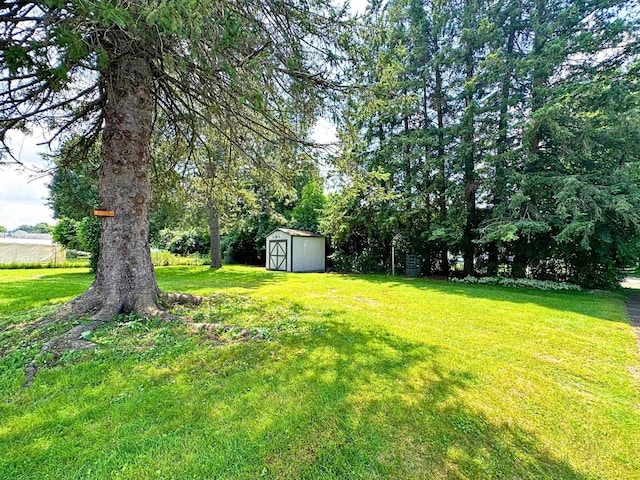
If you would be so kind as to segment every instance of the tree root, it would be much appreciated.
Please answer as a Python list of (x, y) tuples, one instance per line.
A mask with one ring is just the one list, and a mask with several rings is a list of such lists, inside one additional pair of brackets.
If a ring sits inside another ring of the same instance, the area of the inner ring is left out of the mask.
[[(41, 348), (40, 356), (52, 355), (52, 363), (56, 362), (67, 352), (71, 350), (88, 350), (96, 346), (93, 342), (87, 341), (86, 337), (95, 331), (99, 326), (108, 322), (121, 313), (131, 313), (123, 307), (122, 299), (101, 295), (97, 289), (90, 287), (86, 292), (64, 305), (52, 315), (34, 324), (29, 327), (35, 329), (44, 327), (58, 321), (73, 319), (85, 318), (89, 321), (73, 327), (60, 335), (47, 341)], [(200, 305), (204, 298), (184, 293), (163, 293), (155, 302), (152, 298), (142, 297), (137, 301), (131, 310), (142, 318), (159, 318), (166, 321), (180, 318), (169, 313), (157, 304), (168, 307), (176, 304), (185, 305)], [(192, 330), (199, 331), (203, 328), (209, 331), (215, 331), (219, 334), (238, 330), (237, 327), (219, 324), (200, 325), (187, 323)], [(25, 368), (25, 376), (24, 387), (29, 386), (38, 372), (38, 367), (34, 359)], [(252, 333), (247, 330), (240, 330), (236, 339), (252, 338)]]
[(161, 297), (162, 301), (170, 306), (175, 305), (200, 305), (203, 301), (203, 297), (197, 296), (192, 295), (184, 293), (163, 293)]
[[(57, 362), (65, 352), (72, 350), (87, 350), (97, 347), (94, 343), (84, 339), (99, 327), (99, 322), (91, 322), (75, 326), (57, 337), (46, 342), (41, 348), (40, 355), (46, 355), (51, 354), (53, 363)], [(35, 360), (29, 363), (25, 368), (25, 380), (22, 387), (28, 387), (33, 380), (38, 370)]]
[[(80, 318), (89, 316), (89, 314), (96, 314), (96, 312), (103, 310), (106, 303), (104, 298), (101, 298), (97, 290), (93, 285), (89, 289), (79, 296), (73, 299), (64, 305), (49, 318), (54, 321), (59, 320)], [(115, 316), (116, 312), (111, 316)]]
[(120, 313), (135, 313), (144, 318), (160, 318), (166, 320), (171, 320), (177, 317), (168, 313), (162, 307), (170, 307), (174, 305), (199, 305), (203, 302), (203, 297), (182, 293), (162, 293), (157, 299), (141, 297), (131, 309), (123, 308), (122, 300), (118, 297), (102, 296), (93, 286), (84, 293), (67, 303), (51, 316), (39, 322), (38, 326), (43, 326), (58, 320), (69, 319), (87, 318), (96, 322), (107, 322)]

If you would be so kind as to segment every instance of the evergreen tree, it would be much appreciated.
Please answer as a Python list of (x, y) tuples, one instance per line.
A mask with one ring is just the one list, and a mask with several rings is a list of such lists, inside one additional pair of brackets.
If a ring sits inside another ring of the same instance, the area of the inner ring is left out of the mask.
[(338, 165), (345, 181), (344, 195), (350, 198), (352, 186), (369, 172), (384, 172), (387, 177), (382, 186), (390, 193), (383, 214), (409, 248), (425, 257), (426, 274), (436, 265), (447, 271), (447, 251), (464, 256), (464, 273), (505, 274), (569, 280), (585, 285), (611, 284), (637, 254), (636, 192), (638, 84), (636, 63), (638, 58), (637, 13), (626, 2), (513, 1), (453, 0), (437, 1), (391, 0), (370, 5), (364, 25), (351, 46), (352, 66), (349, 74), (358, 87), (344, 106), (340, 133), (345, 146)]

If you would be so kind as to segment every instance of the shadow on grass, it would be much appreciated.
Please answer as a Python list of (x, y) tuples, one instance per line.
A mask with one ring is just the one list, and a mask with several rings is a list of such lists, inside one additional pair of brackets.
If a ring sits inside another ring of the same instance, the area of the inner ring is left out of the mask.
[(81, 364), (53, 369), (37, 377), (31, 388), (2, 399), (5, 422), (0, 431), (0, 478), (114, 478), (204, 478), (247, 479), (457, 478), (590, 479), (550, 453), (535, 436), (516, 425), (498, 425), (466, 406), (460, 393), (480, 384), (473, 372), (445, 365), (438, 346), (408, 341), (383, 331), (355, 329), (338, 321), (328, 312), (324, 321), (302, 335), (286, 334), (271, 342), (247, 342), (214, 349), (203, 345), (179, 330), (158, 332), (155, 355), (151, 349), (124, 357), (111, 351), (89, 353)]
[(284, 277), (280, 274), (268, 271), (261, 267), (238, 266), (225, 266), (220, 269), (212, 269), (208, 267), (156, 267), (156, 273), (160, 287), (167, 291), (184, 291), (189, 292), (193, 290), (206, 289), (215, 290), (231, 288), (256, 289), (265, 284), (281, 282)]
[[(8, 313), (35, 308), (47, 305), (59, 304), (84, 292), (89, 286), (93, 280), (93, 273), (77, 272), (53, 273), (51, 269), (40, 271), (32, 270), (35, 278), (31, 278), (8, 282), (3, 282), (0, 288), (0, 316)], [(169, 292), (176, 291), (184, 292), (222, 289), (235, 287), (247, 289), (255, 289), (267, 283), (279, 282), (283, 278), (259, 268), (239, 267), (226, 267), (220, 270), (213, 270), (206, 267), (160, 267), (155, 269), (160, 287), (164, 290)]]
[[(445, 294), (475, 299), (484, 299), (519, 304), (532, 304), (553, 310), (566, 311), (614, 322), (628, 323), (626, 319), (618, 313), (623, 311), (624, 294), (615, 292), (569, 291), (544, 291), (531, 288), (516, 288), (488, 285), (464, 284), (432, 279), (394, 277), (387, 275), (359, 275), (339, 274), (340, 278), (349, 281), (357, 281), (368, 282), (390, 288), (404, 287), (424, 291), (433, 291)], [(620, 304), (619, 311), (611, 312), (611, 302), (602, 302), (604, 298), (619, 300)]]

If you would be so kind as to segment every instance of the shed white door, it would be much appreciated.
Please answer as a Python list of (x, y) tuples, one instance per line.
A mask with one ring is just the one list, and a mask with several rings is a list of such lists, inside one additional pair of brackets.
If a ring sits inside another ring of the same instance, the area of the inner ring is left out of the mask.
[(287, 240), (269, 240), (269, 270), (275, 270), (286, 271), (287, 267)]

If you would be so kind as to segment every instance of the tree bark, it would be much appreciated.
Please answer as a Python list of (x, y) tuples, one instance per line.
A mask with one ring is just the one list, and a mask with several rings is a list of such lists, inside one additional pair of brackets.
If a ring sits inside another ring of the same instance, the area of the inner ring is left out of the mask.
[[(463, 232), (462, 244), (464, 264), (463, 271), (465, 275), (475, 275), (475, 247), (474, 240), (477, 223), (476, 198), (475, 145), (475, 111), (473, 82), (474, 78), (474, 46), (467, 40), (464, 56), (465, 74), (466, 83), (464, 96), (465, 108), (463, 119), (463, 150), (462, 148), (465, 194), (465, 209), (466, 217)], [(466, 26), (472, 29), (472, 6), (470, 0), (465, 0), (465, 11), (464, 15)]]
[(107, 320), (120, 313), (135, 312), (144, 316), (158, 315), (162, 313), (159, 307), (160, 295), (151, 260), (148, 240), (151, 188), (148, 170), (150, 159), (149, 147), (152, 127), (153, 104), (152, 91), (152, 70), (147, 60), (131, 48), (129, 52), (112, 56), (105, 82), (108, 96), (102, 140), (101, 163), (99, 171), (99, 186), (101, 209), (114, 210), (114, 217), (103, 217), (100, 244), (100, 251), (95, 280), (86, 292), (65, 306), (61, 313), (76, 316), (92, 313), (95, 320)]
[(220, 237), (220, 217), (216, 208), (210, 202), (207, 206), (208, 225), (210, 236), (210, 253), (211, 261), (210, 268), (222, 268), (222, 261)]
[[(435, 96), (437, 117), (438, 131), (437, 130), (438, 146), (439, 169), (438, 176), (438, 195), (439, 219), (441, 227), (446, 224), (447, 216), (446, 189), (447, 191), (447, 178), (445, 148), (444, 125), (444, 105), (445, 101), (443, 89), (443, 82), (440, 63), (438, 61), (435, 66)], [(443, 241), (440, 250), (440, 258), (442, 274), (447, 277), (449, 273), (448, 251), (449, 249), (447, 243)], [(439, 48), (437, 42), (435, 45), (436, 50)]]

